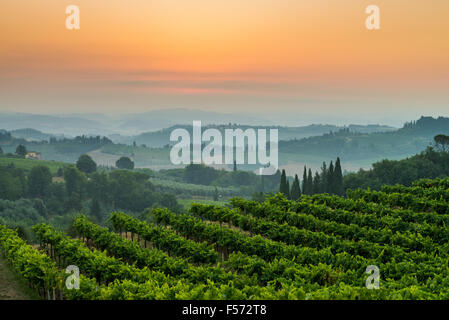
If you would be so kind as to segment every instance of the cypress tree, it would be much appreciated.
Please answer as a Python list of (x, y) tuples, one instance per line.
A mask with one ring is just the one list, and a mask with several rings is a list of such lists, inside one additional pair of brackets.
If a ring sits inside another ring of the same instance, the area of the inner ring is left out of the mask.
[(303, 194), (307, 195), (309, 194), (307, 182), (308, 181), (307, 176), (307, 169), (305, 165), (304, 167), (303, 177), (302, 184), (302, 190)]
[(307, 188), (310, 196), (311, 195), (313, 194), (313, 180), (312, 171), (309, 167), (307, 182)]
[(321, 193), (321, 181), (320, 174), (317, 172), (316, 171), (313, 181), (313, 193), (316, 194)]
[(289, 193), (289, 191), (287, 183), (288, 183), (286, 178), (286, 174), (285, 170), (282, 170), (282, 172), (281, 176), (279, 192), (283, 194), (287, 197), (288, 197)]
[(320, 192), (324, 193), (328, 192), (327, 187), (328, 178), (327, 180), (328, 171), (327, 167), (326, 162), (323, 162), (323, 164), (321, 168), (321, 177), (320, 175), (321, 183)]
[(290, 199), (295, 201), (299, 199), (301, 195), (300, 185), (298, 176), (299, 175), (295, 174), (295, 178), (293, 183), (292, 186), (290, 196), (292, 198)]
[(290, 186), (289, 182), (287, 179), (286, 186), (286, 198), (290, 200), (291, 199)]
[(219, 197), (218, 191), (217, 187), (215, 187), (213, 199), (214, 201), (218, 201)]
[(335, 193), (334, 182), (335, 181), (334, 176), (334, 166), (332, 161), (331, 160), (330, 164), (327, 177), (328, 177), (327, 185), (328, 193), (333, 194)]
[(343, 184), (343, 177), (340, 159), (338, 156), (336, 163), (334, 173), (334, 182), (335, 190), (334, 190), (337, 195), (343, 195), (344, 191)]

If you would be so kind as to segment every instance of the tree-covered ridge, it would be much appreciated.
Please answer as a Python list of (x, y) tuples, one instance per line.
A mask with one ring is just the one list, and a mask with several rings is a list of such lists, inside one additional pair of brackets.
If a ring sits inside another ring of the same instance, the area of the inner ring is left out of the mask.
[(430, 147), (421, 153), (403, 160), (383, 160), (374, 164), (371, 170), (361, 170), (356, 173), (349, 173), (344, 178), (344, 185), (345, 189), (363, 188), (369, 188), (379, 190), (383, 185), (390, 184), (402, 184), (406, 186), (411, 186), (414, 181), (425, 178), (432, 179), (449, 176), (449, 152), (445, 151), (441, 151), (436, 148)]
[[(352, 132), (367, 133), (390, 131), (396, 130), (392, 127), (379, 125), (351, 125), (344, 127), (333, 125), (314, 124), (301, 127), (274, 126), (266, 126), (262, 125), (258, 126), (254, 126), (234, 123), (230, 123), (226, 124), (207, 124), (203, 125), (204, 130), (212, 128), (219, 130), (223, 136), (226, 129), (235, 129), (239, 128), (243, 130), (250, 129), (266, 129), (267, 131), (271, 129), (277, 129), (279, 133), (279, 139), (284, 140), (299, 139), (312, 136), (317, 136), (331, 132), (331, 131), (336, 132), (341, 129), (346, 128)], [(183, 125), (179, 124), (161, 130), (150, 132), (145, 132), (135, 136), (111, 136), (115, 143), (120, 143), (131, 144), (135, 142), (139, 145), (143, 144), (150, 147), (162, 147), (168, 144), (172, 144), (169, 138), (172, 131), (179, 128), (187, 130), (192, 135), (192, 125)]]
[(320, 156), (324, 158), (332, 158), (339, 157), (343, 158), (347, 161), (383, 157), (385, 158), (417, 154), (428, 147), (433, 141), (434, 136), (440, 134), (449, 134), (449, 118), (440, 117), (436, 119), (431, 117), (421, 117), (419, 120), (405, 124), (403, 128), (395, 131), (383, 132), (378, 132), (366, 134), (354, 132), (348, 129), (342, 129), (338, 131), (328, 133), (321, 136), (316, 136), (297, 140), (279, 141), (279, 152), (287, 154), (303, 153), (309, 155)]
[[(43, 159), (69, 162), (71, 163), (75, 163), (79, 156), (94, 150), (113, 144), (111, 140), (106, 137), (96, 136), (89, 136), (83, 135), (72, 138), (49, 136), (48, 139), (42, 140), (29, 140), (14, 137), (10, 132), (4, 131), (0, 131), (0, 145), (3, 149), (6, 156), (12, 157), (19, 154), (17, 152), (17, 147), (20, 146), (24, 148), (28, 151), (41, 152)], [(24, 153), (18, 156), (24, 157)]]

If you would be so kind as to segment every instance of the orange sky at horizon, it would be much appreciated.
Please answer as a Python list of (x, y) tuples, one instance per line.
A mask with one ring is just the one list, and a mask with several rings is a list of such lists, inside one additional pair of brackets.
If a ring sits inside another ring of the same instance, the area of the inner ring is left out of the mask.
[[(437, 99), (441, 105), (448, 101), (449, 73), (449, 1), (386, 0), (316, 0), (312, 1), (290, 0), (193, 0), (189, 1), (169, 0), (20, 0), (2, 0), (0, 7), (2, 14), (0, 21), (0, 92), (4, 99), (0, 98), (0, 110), (13, 104), (25, 110), (30, 101), (38, 101), (40, 106), (48, 105), (49, 111), (55, 101), (76, 96), (84, 104), (95, 104), (99, 110), (108, 111), (106, 94), (122, 95), (123, 101), (132, 96), (136, 109), (146, 108), (138, 101), (152, 95), (151, 107), (178, 105), (180, 100), (170, 103), (172, 95), (196, 97), (188, 100), (189, 107), (206, 104), (201, 101), (203, 96), (219, 99), (225, 96), (238, 101), (241, 96), (298, 99), (373, 99), (380, 95), (405, 102), (407, 98)], [(79, 5), (81, 13), (81, 30), (70, 31), (65, 28), (65, 7), (71, 4)], [(365, 8), (371, 4), (379, 5), (381, 12), (381, 30), (370, 31), (365, 28)], [(237, 110), (246, 104), (243, 99), (234, 106)], [(285, 108), (294, 108), (293, 103)]]

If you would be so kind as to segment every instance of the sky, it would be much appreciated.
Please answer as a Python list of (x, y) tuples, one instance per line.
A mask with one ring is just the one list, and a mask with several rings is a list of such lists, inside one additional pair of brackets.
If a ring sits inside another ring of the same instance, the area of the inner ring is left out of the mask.
[[(399, 125), (422, 115), (449, 116), (449, 0), (313, 0), (120, 0), (1, 0), (0, 5), (0, 111), (43, 113), (62, 113), (91, 112), (112, 114), (174, 108), (185, 108), (268, 117), (282, 124), (303, 124), (307, 122), (346, 123), (380, 123)], [(380, 30), (369, 30), (365, 27), (366, 7), (374, 4), (380, 7)], [(67, 5), (78, 5), (80, 9), (80, 30), (68, 30), (65, 25)]]

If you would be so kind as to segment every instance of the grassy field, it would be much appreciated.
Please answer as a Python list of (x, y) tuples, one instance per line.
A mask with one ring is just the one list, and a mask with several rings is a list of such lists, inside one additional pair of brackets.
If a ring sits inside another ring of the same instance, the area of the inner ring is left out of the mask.
[(0, 253), (0, 300), (34, 300), (39, 299), (38, 295), (32, 291), (26, 286), (25, 282), (21, 279), (11, 270), (6, 261)]
[(34, 166), (39, 165), (43, 165), (49, 167), (50, 170), (53, 175), (57, 172), (59, 168), (64, 167), (68, 165), (67, 163), (52, 161), (41, 160), (21, 159), (12, 158), (0, 157), (0, 166), (6, 166), (12, 163), (18, 168), (24, 169), (26, 171), (30, 171)]

